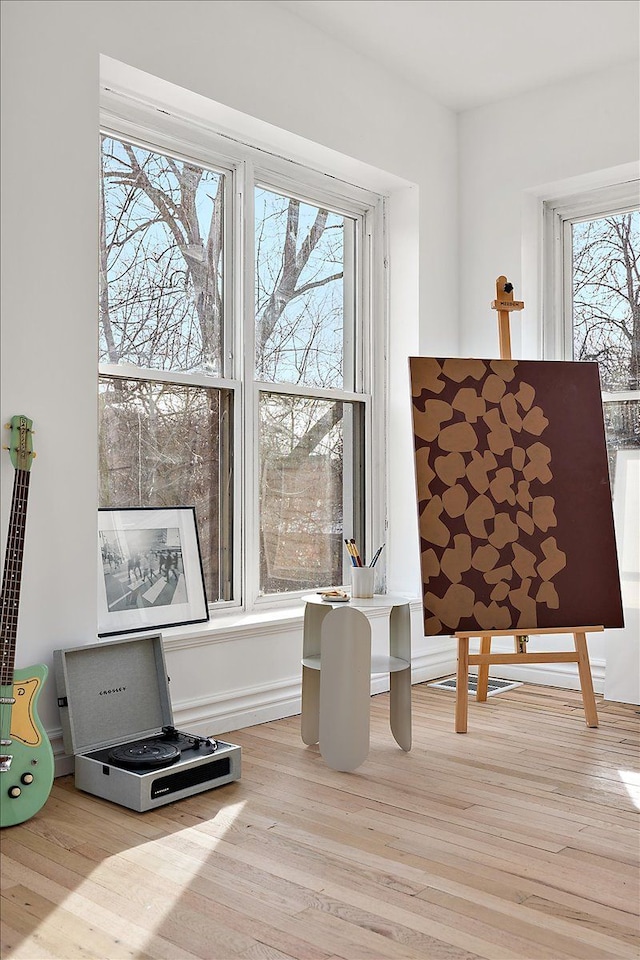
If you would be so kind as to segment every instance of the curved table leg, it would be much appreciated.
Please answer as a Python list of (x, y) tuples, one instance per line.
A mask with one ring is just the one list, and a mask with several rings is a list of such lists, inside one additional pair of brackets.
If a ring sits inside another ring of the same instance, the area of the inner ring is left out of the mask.
[[(320, 671), (303, 666), (302, 671), (301, 737), (305, 744), (310, 745), (318, 743), (319, 735)], [(323, 620), (331, 611), (330, 607), (323, 608), (317, 605), (308, 603), (305, 608), (303, 638), (303, 657), (320, 655), (321, 647), (321, 631)]]
[(302, 701), (301, 724), (301, 736), (304, 743), (310, 746), (319, 742), (319, 714), (320, 692), (320, 671), (312, 669), (303, 665), (302, 670)]
[(367, 617), (354, 608), (333, 609), (324, 619), (322, 625), (319, 739), (321, 754), (329, 766), (340, 771), (352, 771), (363, 763), (369, 752), (370, 708), (371, 629)]
[(406, 660), (409, 664), (408, 669), (390, 673), (390, 727), (395, 740), (403, 750), (410, 751), (412, 744), (411, 689), (411, 634), (410, 609), (408, 604), (392, 607), (389, 624), (389, 650), (391, 656)]
[(390, 725), (393, 736), (400, 747), (406, 751), (411, 751), (412, 741), (411, 696), (411, 667), (406, 668), (408, 669), (395, 672), (390, 675)]

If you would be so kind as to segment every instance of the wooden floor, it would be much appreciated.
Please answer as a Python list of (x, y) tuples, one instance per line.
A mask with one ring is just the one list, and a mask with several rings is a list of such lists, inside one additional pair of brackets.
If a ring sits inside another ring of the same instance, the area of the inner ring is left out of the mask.
[(639, 958), (639, 707), (598, 702), (601, 726), (596, 730), (585, 727), (579, 693), (525, 685), (470, 707), (468, 735), (453, 733), (454, 694), (422, 684), (413, 687), (414, 748), (405, 754), (395, 745), (388, 728), (388, 693), (373, 697), (371, 749), (367, 762), (352, 775), (329, 770), (315, 748), (301, 744), (298, 716), (225, 735), (243, 748), (242, 780), (142, 815), (78, 792), (71, 777), (59, 779), (42, 811), (27, 823), (2, 830), (2, 958), (148, 958), (225, 960), (407, 958), (461, 960), (477, 957), (507, 960)]

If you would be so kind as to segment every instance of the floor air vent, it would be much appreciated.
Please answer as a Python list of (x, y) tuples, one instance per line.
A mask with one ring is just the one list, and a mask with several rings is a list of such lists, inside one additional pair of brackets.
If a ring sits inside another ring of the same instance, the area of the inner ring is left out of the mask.
[[(489, 677), (488, 684), (488, 696), (492, 696), (508, 690), (523, 685), (519, 682)], [(437, 688), (456, 691), (456, 676), (451, 677), (427, 684)], [(468, 693), (475, 695), (477, 687), (477, 675), (468, 675)]]

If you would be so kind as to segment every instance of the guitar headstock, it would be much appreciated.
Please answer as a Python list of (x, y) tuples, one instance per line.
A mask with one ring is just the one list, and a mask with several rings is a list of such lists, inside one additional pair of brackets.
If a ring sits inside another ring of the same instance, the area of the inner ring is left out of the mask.
[(8, 447), (12, 464), (16, 470), (30, 470), (32, 461), (35, 457), (32, 446), (32, 420), (23, 415), (15, 415), (6, 426), (10, 431), (10, 442)]

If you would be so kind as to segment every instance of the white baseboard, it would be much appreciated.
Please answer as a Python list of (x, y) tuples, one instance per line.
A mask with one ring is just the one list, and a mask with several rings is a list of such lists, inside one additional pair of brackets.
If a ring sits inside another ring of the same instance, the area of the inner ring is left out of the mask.
[[(173, 713), (176, 727), (206, 736), (221, 736), (234, 730), (297, 715), (301, 713), (301, 678), (297, 676), (277, 684), (263, 685), (231, 691), (220, 697), (188, 701), (174, 704)], [(537, 684), (573, 689), (580, 689), (577, 670), (574, 664), (532, 664), (531, 666), (513, 667), (498, 665), (490, 670), (493, 676)], [(452, 675), (456, 673), (456, 656), (455, 645), (450, 638), (429, 638), (429, 651), (413, 656), (412, 661), (412, 683), (416, 684)], [(49, 733), (55, 757), (56, 777), (72, 773), (74, 768), (73, 758), (65, 754), (60, 728)], [(602, 694), (604, 687), (605, 660), (591, 660), (594, 690)], [(389, 677), (385, 675), (372, 678), (372, 695), (389, 690)]]

